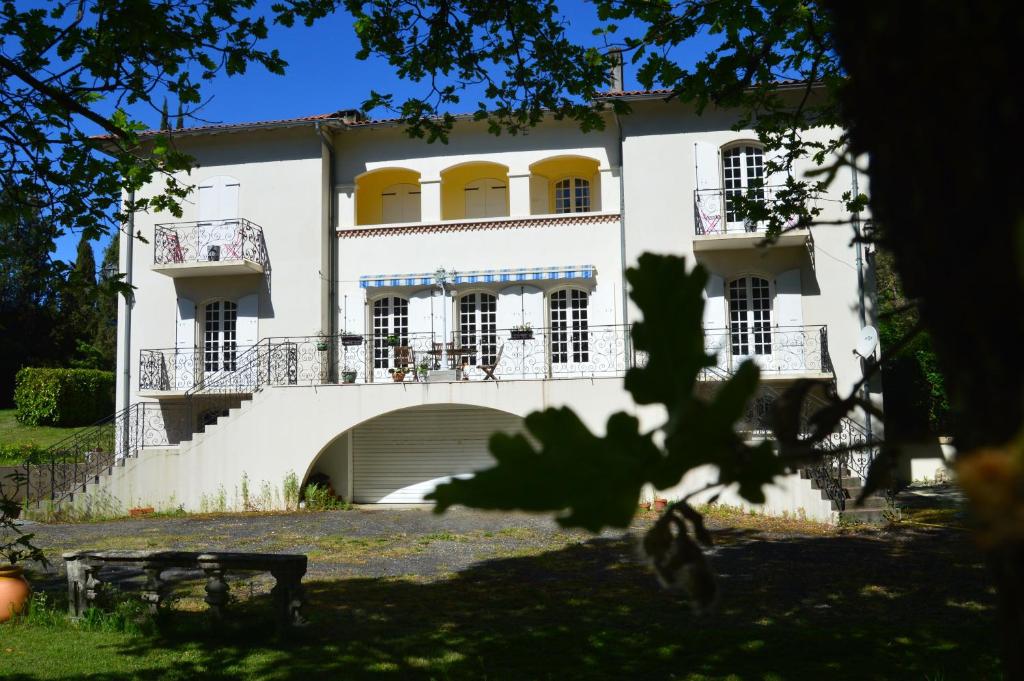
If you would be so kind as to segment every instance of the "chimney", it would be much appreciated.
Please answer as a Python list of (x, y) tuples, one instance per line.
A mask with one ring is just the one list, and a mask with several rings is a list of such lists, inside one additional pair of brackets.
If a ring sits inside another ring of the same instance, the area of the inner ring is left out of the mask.
[(364, 112), (354, 109), (347, 110), (343, 110), (339, 111), (334, 115), (341, 118), (343, 122), (350, 125), (356, 123), (366, 120), (366, 116)]
[(623, 80), (623, 57), (621, 49), (615, 48), (607, 51), (607, 59), (609, 66), (608, 80), (609, 92), (614, 93), (619, 93), (623, 92), (624, 81)]

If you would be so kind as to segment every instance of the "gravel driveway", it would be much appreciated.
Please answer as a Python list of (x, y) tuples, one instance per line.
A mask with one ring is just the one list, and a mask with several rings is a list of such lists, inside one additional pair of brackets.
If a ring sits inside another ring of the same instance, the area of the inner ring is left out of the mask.
[[(51, 572), (62, 572), (61, 552), (76, 549), (162, 549), (300, 553), (309, 555), (309, 578), (414, 576), (420, 579), (444, 577), (485, 559), (531, 555), (594, 539), (589, 533), (563, 530), (547, 515), (493, 513), (456, 509), (439, 516), (424, 508), (400, 509), (364, 509), (343, 511), (144, 518), (73, 524), (33, 524), (24, 528), (35, 533), (35, 543), (44, 548), (53, 565)], [(606, 537), (619, 537), (622, 533), (608, 532)]]

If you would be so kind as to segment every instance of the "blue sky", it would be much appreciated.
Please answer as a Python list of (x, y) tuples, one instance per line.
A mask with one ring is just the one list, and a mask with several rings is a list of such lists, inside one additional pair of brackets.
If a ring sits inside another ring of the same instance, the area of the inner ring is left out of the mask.
[[(295, 117), (359, 107), (372, 90), (395, 93), (396, 101), (423, 92), (420, 85), (399, 80), (386, 62), (376, 59), (361, 61), (354, 58), (359, 46), (353, 30), (351, 16), (343, 11), (321, 20), (311, 27), (297, 25), (291, 28), (272, 26), (264, 47), (277, 47), (289, 65), (284, 76), (273, 75), (258, 67), (252, 67), (245, 75), (230, 77), (222, 75), (206, 84), (202, 95), (210, 100), (197, 116), (211, 123), (252, 121)], [(583, 0), (569, 0), (561, 5), (573, 37), (586, 44), (601, 45), (591, 32), (598, 24), (593, 6)], [(55, 258), (73, 261), (79, 235), (73, 233), (58, 240)], [(682, 63), (695, 61), (710, 47), (711, 40), (703, 38), (687, 46), (686, 53), (673, 55)], [(156, 127), (160, 115), (146, 107), (130, 111), (133, 116)], [(639, 88), (634, 70), (626, 64), (625, 89)], [(475, 99), (467, 98), (455, 113), (475, 109)], [(94, 245), (98, 264), (106, 241)], [(619, 22), (621, 29), (628, 30), (629, 23)], [(176, 105), (172, 102), (169, 107), (173, 118)], [(202, 123), (195, 121), (185, 125), (197, 125)]]

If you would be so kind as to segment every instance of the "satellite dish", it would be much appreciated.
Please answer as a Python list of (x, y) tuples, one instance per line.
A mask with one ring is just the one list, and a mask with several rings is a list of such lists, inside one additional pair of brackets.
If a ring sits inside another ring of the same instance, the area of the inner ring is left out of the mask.
[(873, 356), (878, 343), (878, 334), (876, 329), (872, 326), (868, 325), (861, 329), (854, 353), (863, 358)]

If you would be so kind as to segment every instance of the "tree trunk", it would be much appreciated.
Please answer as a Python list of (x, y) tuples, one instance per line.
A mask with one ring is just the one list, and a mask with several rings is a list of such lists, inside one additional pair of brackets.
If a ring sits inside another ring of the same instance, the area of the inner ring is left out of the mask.
[[(834, 41), (848, 79), (843, 87), (842, 108), (850, 126), (852, 151), (869, 155), (872, 222), (880, 231), (882, 245), (892, 252), (908, 297), (918, 300), (922, 322), (930, 333), (941, 365), (957, 422), (953, 432), (960, 459), (979, 449), (1003, 446), (1021, 434), (1024, 417), (1024, 354), (1018, 348), (1024, 333), (1024, 316), (1020, 312), (1024, 289), (1024, 203), (1020, 199), (1024, 168), (1016, 149), (1022, 112), (1018, 103), (1019, 61), (1015, 56), (1024, 28), (1020, 4), (990, 0), (978, 2), (848, 2), (833, 0), (827, 3), (833, 20)], [(1024, 541), (994, 547), (988, 556), (998, 593), (1000, 638), (1003, 644), (1006, 679), (1024, 679)], [(1012, 494), (1016, 507), (1023, 506), (1019, 487)]]

